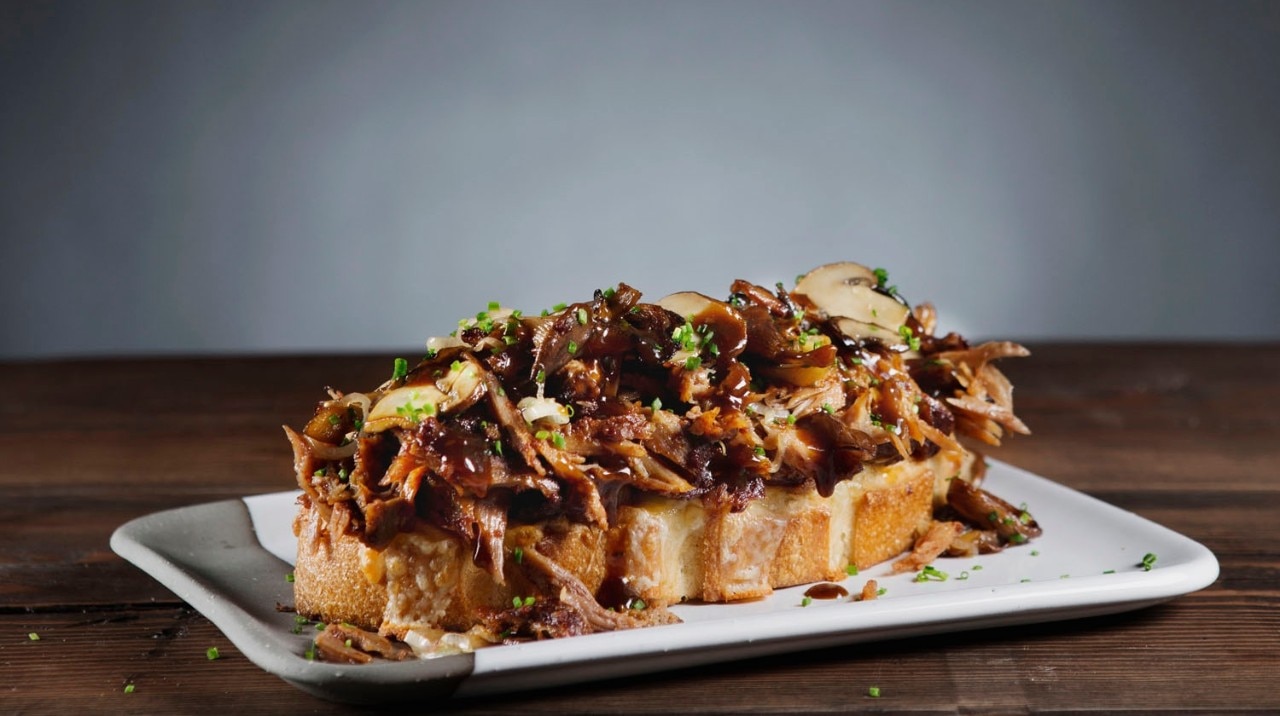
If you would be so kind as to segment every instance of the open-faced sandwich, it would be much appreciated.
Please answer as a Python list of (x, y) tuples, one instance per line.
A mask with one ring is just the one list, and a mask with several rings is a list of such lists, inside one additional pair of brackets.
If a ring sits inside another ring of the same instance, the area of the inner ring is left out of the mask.
[(970, 346), (959, 335), (934, 336), (935, 311), (928, 303), (911, 308), (879, 269), (839, 262), (816, 268), (789, 290), (736, 281), (723, 300), (685, 291), (649, 304), (628, 284), (596, 292), (593, 299), (529, 316), (494, 303), (446, 337), (430, 339), (426, 356), (415, 365), (397, 359), (391, 379), (369, 392), (330, 392), (301, 433), (287, 428), (300, 488), (295, 596), (298, 613), (331, 624), (316, 641), (324, 658), (358, 661), (410, 653), (391, 636), (422, 656), (512, 640), (573, 635), (675, 622), (667, 606), (688, 600), (718, 602), (759, 598), (780, 587), (837, 579), (900, 555), (895, 570), (919, 570), (939, 555), (988, 553), (1039, 535), (1034, 519), (980, 488), (984, 461), (957, 438), (996, 445), (1005, 431), (1028, 432), (1012, 411), (1011, 386), (992, 362), (1027, 351), (1006, 341)]

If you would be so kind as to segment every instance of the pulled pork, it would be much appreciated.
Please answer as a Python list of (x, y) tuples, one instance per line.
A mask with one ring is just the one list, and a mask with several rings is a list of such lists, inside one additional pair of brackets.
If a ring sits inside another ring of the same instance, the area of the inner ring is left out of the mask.
[[(992, 361), (1027, 354), (1020, 346), (1000, 342), (971, 347), (957, 336), (934, 337), (934, 309), (926, 304), (910, 312), (894, 290), (871, 285), (875, 300), (906, 315), (901, 324), (876, 325), (833, 313), (820, 291), (773, 290), (739, 280), (725, 302), (696, 294), (676, 294), (657, 303), (642, 303), (640, 292), (625, 284), (595, 293), (592, 299), (530, 316), (492, 304), (449, 337), (430, 340), (428, 355), (414, 365), (399, 360), (392, 378), (368, 393), (330, 393), (301, 433), (286, 428), (300, 488), (330, 516), (329, 528), (377, 548), (423, 522), (454, 535), (471, 549), (476, 563), (504, 582), (503, 540), (509, 527), (556, 518), (607, 528), (616, 507), (642, 492), (707, 500), (739, 512), (771, 485), (809, 485), (825, 496), (867, 466), (927, 457), (942, 449), (958, 449), (957, 433), (993, 445), (1005, 430), (1027, 432), (1012, 412), (1011, 389)], [(526, 551), (520, 569), (542, 590), (536, 601), (494, 618), (493, 632), (578, 633), (630, 627), (651, 618), (597, 602), (598, 597), (537, 551)], [(996, 532), (998, 542), (1031, 537), (1031, 527), (981, 493), (965, 494), (955, 480), (951, 503), (961, 516)], [(325, 637), (325, 650), (344, 660), (384, 648), (358, 634), (337, 631)], [(961, 538), (950, 527), (926, 540), (929, 555), (913, 555), (912, 564), (948, 549)]]

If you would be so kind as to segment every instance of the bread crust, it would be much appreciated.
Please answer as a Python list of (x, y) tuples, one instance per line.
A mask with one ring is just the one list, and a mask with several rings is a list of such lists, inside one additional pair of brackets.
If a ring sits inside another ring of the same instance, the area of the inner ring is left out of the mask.
[[(619, 508), (616, 521), (608, 530), (560, 520), (541, 525), (513, 527), (505, 534), (506, 553), (534, 549), (574, 575), (594, 594), (612, 578), (618, 579), (624, 593), (656, 607), (687, 601), (727, 602), (764, 597), (777, 588), (844, 577), (847, 564), (865, 569), (907, 551), (929, 525), (939, 484), (954, 478), (949, 471), (964, 466), (967, 472), (954, 476), (966, 480), (969, 460), (941, 453), (928, 461), (906, 461), (883, 467), (870, 467), (851, 479), (840, 482), (829, 498), (808, 489), (772, 487), (740, 513), (687, 500), (647, 495), (639, 503)], [(322, 508), (303, 497), (295, 523), (299, 544), (294, 586), (299, 614), (329, 622), (340, 621), (398, 636), (415, 627), (465, 631), (475, 625), (478, 612), (509, 607), (513, 598), (535, 595), (538, 587), (527, 578), (516, 559), (508, 559), (501, 583), (473, 562), (461, 539), (428, 525), (398, 534), (383, 551), (368, 549), (353, 535), (331, 533)]]

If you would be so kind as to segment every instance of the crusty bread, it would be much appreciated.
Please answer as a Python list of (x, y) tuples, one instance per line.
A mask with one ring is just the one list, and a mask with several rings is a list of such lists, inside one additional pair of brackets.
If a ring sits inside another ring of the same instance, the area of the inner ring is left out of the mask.
[[(647, 496), (636, 505), (619, 508), (616, 523), (608, 530), (562, 521), (510, 529), (505, 538), (506, 550), (535, 549), (569, 571), (593, 593), (601, 588), (611, 565), (626, 578), (628, 592), (656, 607), (687, 601), (723, 602), (764, 597), (777, 588), (844, 577), (848, 564), (864, 569), (908, 550), (931, 521), (936, 494), (942, 494), (950, 478), (969, 479), (971, 455), (942, 452), (928, 460), (869, 467), (851, 479), (840, 482), (829, 498), (808, 489), (773, 487), (741, 512), (706, 508), (701, 501)], [(399, 534), (383, 551), (366, 548), (354, 536), (330, 533), (322, 508), (304, 498), (295, 522), (299, 545), (294, 588), (299, 613), (328, 622), (345, 622), (399, 636), (412, 627), (464, 631), (473, 626), (479, 610), (507, 608), (515, 597), (533, 595), (537, 589), (510, 560), (501, 585), (475, 564), (459, 539), (430, 526)]]

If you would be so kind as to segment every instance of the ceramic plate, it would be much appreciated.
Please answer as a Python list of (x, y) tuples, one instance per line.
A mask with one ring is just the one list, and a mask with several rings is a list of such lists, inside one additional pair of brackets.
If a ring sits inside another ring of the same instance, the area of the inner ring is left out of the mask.
[[(935, 633), (1081, 617), (1137, 609), (1203, 588), (1216, 580), (1219, 565), (1211, 552), (1196, 542), (1145, 519), (1009, 465), (991, 460), (985, 487), (1015, 505), (1026, 502), (1045, 534), (1030, 544), (975, 558), (937, 560), (933, 565), (948, 575), (946, 581), (915, 582), (913, 574), (890, 575), (887, 563), (846, 579), (843, 586), (856, 595), (867, 579), (876, 579), (885, 592), (876, 601), (814, 600), (804, 606), (804, 586), (782, 589), (762, 600), (726, 605), (686, 604), (673, 607), (682, 624), (479, 649), (476, 653), (405, 662), (384, 662), (358, 666), (309, 661), (304, 655), (315, 630), (276, 608), (294, 601), (288, 580), (295, 548), (291, 526), (297, 492), (274, 493), (172, 510), (136, 519), (117, 529), (110, 546), (204, 614), (255, 664), (314, 695), (345, 702), (384, 702), (454, 695), (494, 694), (828, 646)], [(1158, 557), (1149, 572), (1139, 564), (1148, 552)]]

